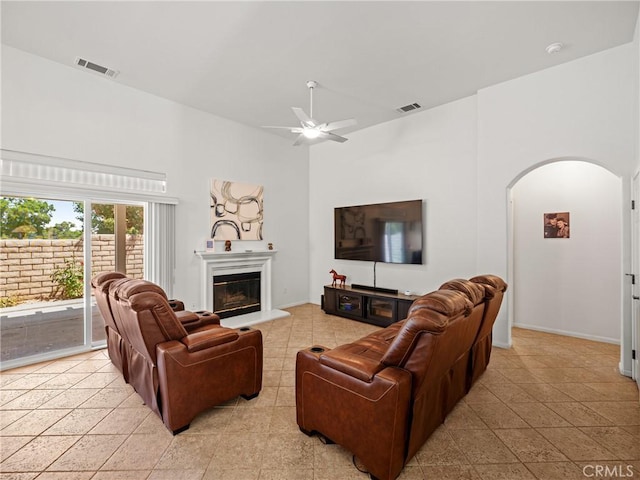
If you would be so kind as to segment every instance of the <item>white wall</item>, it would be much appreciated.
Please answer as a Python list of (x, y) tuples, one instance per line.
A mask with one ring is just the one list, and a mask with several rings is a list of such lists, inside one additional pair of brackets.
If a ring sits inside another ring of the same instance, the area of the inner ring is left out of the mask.
[[(544, 165), (532, 171), (518, 181), (512, 190), (514, 217), (514, 273), (511, 298), (514, 304), (514, 325), (545, 331), (616, 343), (620, 342), (621, 301), (620, 296), (622, 230), (621, 179), (600, 166), (578, 161), (564, 161)], [(543, 238), (543, 213), (570, 212), (570, 238)]]
[[(128, 87), (85, 71), (55, 63), (2, 45), (2, 148), (99, 163), (165, 172), (168, 177), (168, 195), (179, 199), (177, 210), (177, 267), (174, 294), (191, 307), (200, 307), (203, 302), (200, 291), (200, 264), (193, 251), (202, 249), (209, 232), (209, 178), (216, 178), (264, 185), (265, 216), (264, 233), (265, 242), (273, 242), (278, 251), (273, 264), (273, 307), (306, 302), (308, 293), (308, 149), (292, 148), (289, 141)], [(248, 248), (255, 248), (255, 242), (249, 242)]]
[[(480, 230), (478, 251), (483, 253), (479, 258), (478, 268), (482, 271), (490, 269), (512, 282), (507, 268), (508, 234), (506, 189), (528, 170), (549, 160), (570, 157), (588, 159), (607, 168), (623, 179), (623, 205), (629, 205), (629, 180), (634, 163), (634, 85), (632, 61), (632, 46), (628, 44), (508, 82), (490, 87), (479, 92), (478, 171), (478, 220), (480, 225), (493, 225), (497, 228)], [(510, 344), (510, 334), (507, 313), (512, 306), (508, 293), (508, 308), (501, 311), (494, 329), (496, 344)], [(622, 277), (619, 285), (625, 325), (630, 327), (629, 289), (624, 289)], [(629, 266), (629, 223), (627, 214), (623, 219), (623, 265)], [(631, 345), (622, 344), (623, 351)], [(624, 355), (631, 358), (627, 350)]]
[[(475, 96), (351, 134), (349, 142), (341, 145), (320, 144), (310, 149), (310, 254), (310, 300), (318, 303), (331, 266), (349, 276), (348, 283), (372, 283), (372, 265), (365, 262), (339, 262), (333, 259), (333, 206), (416, 198), (427, 200), (427, 246), (426, 263), (423, 267), (387, 265), (378, 265), (378, 285), (421, 293), (430, 291), (447, 279), (483, 273), (498, 274), (511, 283), (507, 266), (509, 230), (507, 195), (509, 187), (521, 176), (537, 165), (559, 158), (584, 158), (607, 168), (623, 179), (623, 203), (629, 199), (628, 183), (635, 163), (636, 122), (633, 101), (637, 84), (632, 64), (633, 46), (625, 45), (481, 90)], [(510, 345), (509, 310), (511, 306), (508, 297), (494, 327), (494, 340), (497, 345)], [(629, 265), (628, 220), (623, 219), (623, 265)], [(623, 306), (623, 317), (628, 324), (629, 310), (627, 301)], [(619, 293), (624, 289), (620, 278)]]
[(373, 285), (373, 262), (334, 260), (334, 207), (405, 200), (424, 199), (426, 207), (424, 265), (377, 264), (376, 286), (410, 291), (422, 294), (437, 288), (450, 277), (467, 277), (475, 274), (476, 214), (473, 207), (476, 196), (476, 167), (475, 163), (476, 127), (476, 98), (470, 97), (381, 125), (350, 134), (349, 141), (343, 144), (324, 143), (311, 148), (310, 169), (310, 248), (311, 254), (310, 301), (319, 304), (324, 285), (331, 283), (330, 269), (335, 268), (339, 273), (346, 274), (348, 283)]

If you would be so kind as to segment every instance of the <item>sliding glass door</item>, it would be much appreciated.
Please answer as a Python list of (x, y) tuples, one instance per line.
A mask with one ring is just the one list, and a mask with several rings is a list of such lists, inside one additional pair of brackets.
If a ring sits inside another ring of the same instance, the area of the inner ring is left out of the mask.
[(105, 344), (104, 324), (93, 299), (89, 280), (101, 271), (116, 270), (136, 278), (144, 277), (160, 285), (170, 294), (174, 280), (175, 254), (175, 206), (178, 200), (167, 196), (167, 178), (163, 173), (4, 149), (0, 149), (0, 341), (1, 347), (0, 370), (7, 369), (98, 348)]
[(2, 344), (1, 359), (3, 363), (14, 360), (82, 347), (85, 342), (84, 329), (84, 264), (83, 217), (78, 218), (73, 209), (75, 202), (41, 198), (1, 197), (0, 202), (0, 257), (2, 261), (0, 284), (0, 332)]
[(136, 278), (142, 278), (144, 271), (144, 206), (109, 203), (92, 203), (87, 199), (62, 200), (46, 198), (0, 197), (0, 317), (1, 364), (3, 369), (85, 350), (105, 344), (104, 324), (92, 297), (90, 278), (99, 272), (116, 270)]
[[(91, 203), (91, 273), (90, 278), (101, 272), (108, 271), (117, 271), (123, 273), (132, 278), (144, 278), (144, 207), (140, 205), (131, 205), (108, 203)], [(105, 341), (106, 336), (102, 319), (94, 300), (92, 306), (92, 344), (96, 346)]]

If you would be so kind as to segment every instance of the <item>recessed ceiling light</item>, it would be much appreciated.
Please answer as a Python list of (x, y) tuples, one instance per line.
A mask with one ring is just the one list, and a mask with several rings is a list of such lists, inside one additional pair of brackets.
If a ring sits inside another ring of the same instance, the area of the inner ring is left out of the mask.
[(563, 43), (558, 42), (550, 44), (546, 48), (546, 52), (549, 54), (553, 54), (557, 53), (561, 51), (563, 47)]

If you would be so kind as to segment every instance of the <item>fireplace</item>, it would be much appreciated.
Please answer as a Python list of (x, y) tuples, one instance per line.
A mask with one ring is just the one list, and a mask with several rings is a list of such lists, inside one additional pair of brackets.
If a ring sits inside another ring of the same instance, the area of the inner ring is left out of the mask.
[(253, 274), (259, 278), (260, 285), (257, 291), (257, 297), (259, 301), (259, 307), (248, 313), (244, 312), (240, 313), (236, 312), (233, 316), (221, 315), (221, 325), (232, 328), (238, 328), (289, 316), (289, 312), (272, 308), (272, 280), (271, 276), (272, 260), (277, 250), (248, 250), (246, 251), (236, 251), (194, 252), (202, 261), (201, 276), (202, 298), (204, 302), (203, 308), (212, 311), (220, 309), (214, 303), (214, 282), (220, 277)]
[(261, 276), (260, 272), (251, 272), (249, 273), (244, 273), (221, 275), (215, 275), (213, 278), (213, 305), (214, 313), (218, 314), (221, 318), (226, 318), (249, 313), (256, 312), (261, 310)]

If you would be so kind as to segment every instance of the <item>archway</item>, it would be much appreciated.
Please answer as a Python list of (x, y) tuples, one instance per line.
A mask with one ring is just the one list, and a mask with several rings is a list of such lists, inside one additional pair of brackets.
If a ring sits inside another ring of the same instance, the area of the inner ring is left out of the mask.
[[(538, 163), (517, 176), (508, 187), (509, 212), (508, 277), (511, 288), (509, 294), (509, 341), (514, 326), (602, 341), (624, 344), (624, 330), (623, 231), (623, 183), (621, 178), (595, 161), (581, 158), (559, 158)], [(549, 213), (569, 215), (570, 238), (545, 238), (544, 226), (545, 217)]]

